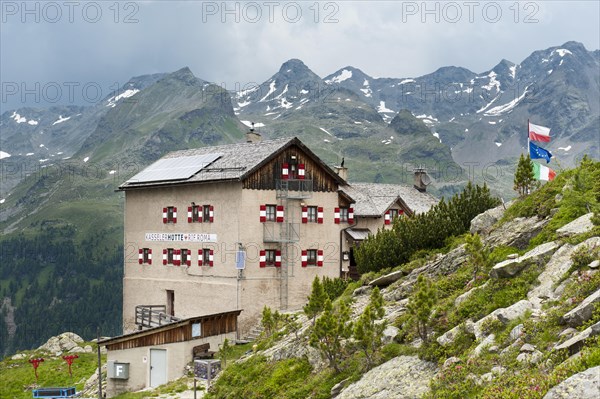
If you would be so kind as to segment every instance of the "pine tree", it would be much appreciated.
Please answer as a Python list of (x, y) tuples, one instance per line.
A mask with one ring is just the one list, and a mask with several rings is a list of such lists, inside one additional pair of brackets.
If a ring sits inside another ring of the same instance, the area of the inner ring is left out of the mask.
[(413, 293), (409, 300), (407, 307), (410, 314), (412, 315), (418, 334), (424, 343), (428, 343), (428, 332), (431, 313), (435, 304), (436, 300), (435, 292), (430, 283), (423, 275), (419, 275), (416, 282)]
[(375, 287), (371, 293), (369, 304), (365, 308), (354, 327), (354, 338), (357, 342), (357, 346), (364, 352), (367, 362), (367, 369), (373, 365), (373, 356), (381, 345), (381, 342), (387, 323), (384, 321), (378, 323), (377, 321), (383, 318), (385, 311), (383, 305), (383, 298), (378, 287)]
[(473, 235), (470, 234), (466, 236), (466, 251), (469, 257), (469, 261), (473, 268), (473, 283), (475, 283), (478, 274), (480, 270), (484, 269), (488, 263), (488, 252), (483, 246), (480, 236), (477, 233)]
[(229, 341), (226, 337), (219, 351), (219, 356), (223, 364), (223, 367), (226, 367), (227, 359), (228, 358), (229, 358), (233, 351), (233, 347), (229, 344)]
[(533, 163), (529, 155), (525, 157), (521, 154), (515, 174), (514, 183), (513, 189), (518, 192), (521, 197), (524, 197), (536, 186), (535, 181), (535, 177), (533, 169)]
[(323, 309), (327, 296), (324, 290), (324, 288), (318, 276), (316, 276), (313, 281), (311, 294), (308, 298), (308, 302), (303, 309), (308, 318), (313, 320), (313, 325), (315, 318)]
[(310, 335), (309, 344), (320, 351), (322, 357), (328, 360), (329, 364), (336, 372), (340, 372), (339, 364), (345, 355), (344, 341), (348, 339), (352, 333), (352, 322), (350, 322), (350, 311), (349, 306), (342, 302), (335, 309), (328, 298), (325, 302), (322, 314), (317, 319)]

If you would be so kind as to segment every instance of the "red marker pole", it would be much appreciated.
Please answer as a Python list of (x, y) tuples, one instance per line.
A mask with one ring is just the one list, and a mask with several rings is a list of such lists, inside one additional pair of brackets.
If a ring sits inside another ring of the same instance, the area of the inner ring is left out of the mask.
[(67, 356), (63, 356), (62, 358), (67, 362), (69, 369), (69, 373), (72, 379), (72, 371), (71, 366), (74, 360), (78, 358), (78, 355), (69, 355)]
[(44, 358), (36, 358), (34, 359), (29, 359), (29, 361), (32, 365), (33, 366), (36, 379), (36, 385), (38, 381), (38, 379), (37, 368), (41, 362), (44, 362)]

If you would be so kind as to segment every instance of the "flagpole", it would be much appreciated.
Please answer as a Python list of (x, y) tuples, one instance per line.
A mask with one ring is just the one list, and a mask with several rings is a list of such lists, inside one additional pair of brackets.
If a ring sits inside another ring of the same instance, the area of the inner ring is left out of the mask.
[(529, 118), (527, 124), (528, 124), (527, 129), (527, 149), (526, 151), (529, 157), (530, 145), (530, 133), (529, 135), (530, 129), (530, 123)]

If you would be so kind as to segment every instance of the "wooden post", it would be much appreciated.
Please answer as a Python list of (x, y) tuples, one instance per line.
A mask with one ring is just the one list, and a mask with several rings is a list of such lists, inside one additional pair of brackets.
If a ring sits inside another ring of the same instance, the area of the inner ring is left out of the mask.
[(97, 349), (98, 371), (98, 399), (103, 399), (102, 388), (102, 380), (101, 365), (102, 367), (101, 360), (101, 348), (99, 343), (100, 339), (100, 330), (98, 326), (97, 331)]

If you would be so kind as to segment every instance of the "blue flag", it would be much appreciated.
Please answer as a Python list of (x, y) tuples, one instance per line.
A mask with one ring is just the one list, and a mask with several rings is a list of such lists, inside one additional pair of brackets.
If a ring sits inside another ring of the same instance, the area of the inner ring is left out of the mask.
[(548, 164), (550, 161), (552, 156), (553, 156), (551, 152), (530, 142), (529, 144), (529, 148), (530, 158), (533, 159), (537, 159), (541, 158), (545, 159)]

